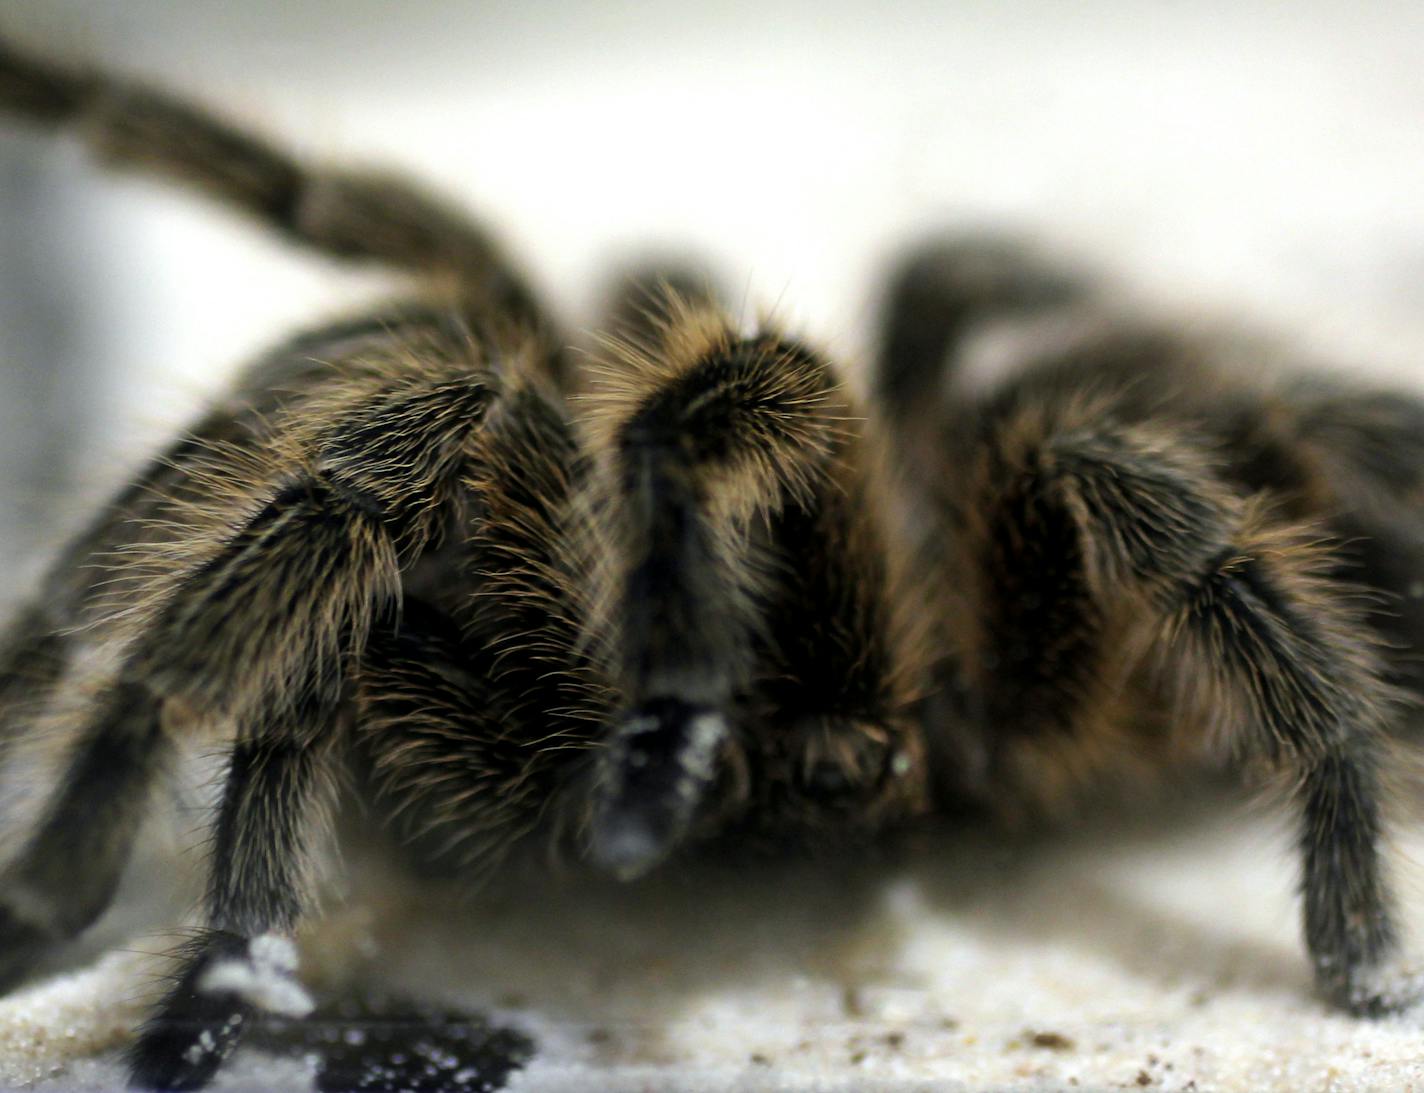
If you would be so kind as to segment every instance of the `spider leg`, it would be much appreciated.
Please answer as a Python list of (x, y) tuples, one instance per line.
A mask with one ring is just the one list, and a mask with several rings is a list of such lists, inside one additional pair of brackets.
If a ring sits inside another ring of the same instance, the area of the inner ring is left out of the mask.
[[(442, 612), (409, 600), (396, 626), (373, 620), (360, 644), (354, 715), (356, 745), (371, 767), (377, 793), (437, 865), (453, 860), (462, 870), (489, 870), (541, 822), (565, 808), (560, 777), (590, 744), (603, 712), (595, 703), (599, 682), (582, 670), (572, 648), (579, 635), (560, 547), (576, 452), (571, 434), (534, 368), (511, 377), (502, 397), (486, 403), (480, 381), (427, 383), (364, 403), (325, 445), (330, 475), (360, 475), (322, 501), (321, 523), (354, 545), (369, 534), (359, 527), (378, 501), (390, 540), (417, 556), (437, 536), (394, 502), (414, 492), (428, 504), (445, 483), (481, 515), (469, 542), (452, 544), (470, 568), (475, 603), (437, 587), (477, 638), (478, 656)], [(281, 613), (284, 626), (295, 626), (306, 648), (292, 660), (311, 674), (304, 686), (247, 691), (242, 722), (215, 831), (206, 934), (184, 954), (176, 985), (129, 1055), (136, 1085), (192, 1089), (205, 1083), (237, 1041), (243, 1020), (264, 998), (273, 975), (280, 996), (300, 1009), (301, 989), (263, 953), (289, 935), (306, 909), (302, 869), (331, 779), (325, 755), (347, 711), (339, 666), (323, 664), (328, 643), (291, 603)], [(218, 573), (240, 574), (247, 531), (285, 528), (276, 540), (253, 542), (253, 564), (283, 565), (286, 539), (319, 556), (337, 557), (334, 544), (319, 544), (297, 513), (259, 514), (227, 544)], [(334, 582), (307, 577), (302, 594), (324, 598), (382, 587), (381, 577), (347, 573)], [(173, 598), (183, 619), (222, 600), (197, 587)], [(316, 504), (308, 495), (284, 494), (289, 508)], [(367, 449), (346, 461), (337, 454), (357, 442)], [(305, 695), (298, 707), (278, 703), (276, 695)], [(440, 455), (453, 445), (460, 457), (442, 465)], [(358, 656), (351, 642), (338, 658), (349, 662)], [(168, 644), (161, 615), (155, 639)], [(356, 627), (328, 622), (337, 635)], [(395, 467), (405, 472), (404, 481), (389, 480)], [(420, 581), (418, 561), (406, 577)]]
[(374, 635), (363, 666), (356, 732), (377, 796), (405, 840), (431, 865), (479, 882), (535, 833), (553, 849), (571, 849), (586, 820), (588, 770), (616, 704), (609, 678), (582, 631), (590, 614), (594, 526), (584, 501), (589, 469), (559, 399), (531, 374), (510, 377), (482, 423), (463, 482), (474, 519), (459, 564), (469, 576), (459, 595), (437, 608), (408, 598), (398, 631)]
[(726, 297), (712, 271), (690, 259), (671, 255), (664, 257), (654, 257), (630, 264), (612, 277), (606, 291), (601, 311), (603, 318), (599, 328), (636, 345), (656, 346), (672, 314), (678, 309), (694, 309), (720, 306)]
[(75, 936), (93, 922), (111, 901), (154, 782), (169, 748), (159, 723), (159, 701), (139, 684), (114, 683), (98, 698), (96, 715), (79, 739), (60, 786), (34, 833), (0, 876), (0, 992), (11, 988), (50, 947)]
[(199, 1089), (208, 1082), (239, 1039), (244, 1021), (259, 1009), (303, 1017), (312, 1004), (293, 977), (296, 969), (290, 938), (309, 902), (304, 894), (312, 887), (304, 866), (321, 825), (334, 780), (327, 760), (341, 703), (324, 694), (243, 734), (232, 749), (213, 837), (212, 867), (206, 900), (207, 930), (183, 952), (174, 986), (143, 1027), (128, 1055), (132, 1084), (139, 1089)]
[[(367, 324), (344, 324), (301, 338), (263, 359), (198, 426), (152, 463), (61, 556), (32, 608), (14, 625), (5, 655), (4, 739), (18, 738), (33, 720), (73, 725), (68, 769), (35, 828), (0, 878), (0, 979), (13, 984), (49, 946), (82, 930), (107, 904), (124, 865), (153, 780), (171, 749), (170, 734), (214, 714), (239, 718), (276, 695), (317, 685), (339, 688), (345, 664), (373, 619), (394, 609), (400, 559), (418, 556), (435, 534), (462, 472), (466, 448), (487, 400), (492, 378), (471, 364), (476, 345), (461, 323), (414, 312), (375, 322), (376, 339)], [(90, 645), (124, 649), (118, 670), (93, 681), (70, 665)], [(73, 690), (96, 689), (96, 698), (75, 715), (60, 702), (59, 683)], [(543, 358), (531, 352), (531, 370), (539, 373)]]
[(123, 582), (108, 565), (115, 551), (132, 546), (135, 530), (155, 518), (170, 498), (183, 467), (205, 443), (239, 424), (229, 412), (215, 413), (145, 467), (90, 525), (74, 539), (51, 567), (38, 595), (10, 624), (0, 644), (0, 762), (4, 761), (7, 743), (19, 736), (50, 704), (78, 649), (92, 639), (79, 634), (100, 620), (104, 611), (95, 611), (96, 587), (106, 584), (104, 596), (110, 611), (124, 598)]
[[(155, 529), (203, 493), (191, 476), (213, 444), (253, 446), (262, 404), (240, 399), (217, 407), (190, 432), (152, 461), (61, 554), (31, 606), (12, 624), (0, 657), (0, 763), (28, 731), (72, 727), (68, 764), (34, 831), (0, 874), (0, 992), (14, 985), (51, 946), (77, 935), (105, 909), (115, 891), (153, 784), (172, 748), (162, 726), (165, 702), (141, 677), (94, 674), (75, 663), (115, 636), (112, 618), (133, 609), (144, 596), (144, 581), (118, 561), (159, 534)], [(94, 693), (76, 711), (65, 708), (64, 689)]]
[[(1216, 478), (1209, 460), (1172, 435), (1146, 426), (1108, 426), (1102, 407), (1086, 407), (1073, 421), (1046, 423), (1029, 414), (1004, 431), (993, 474), (1002, 487), (997, 504), (988, 501), (979, 543), (998, 543), (991, 571), (1004, 577), (981, 600), (984, 650), (995, 664), (991, 707), (1007, 713), (1018, 695), (1036, 701), (1035, 716), (1069, 727), (1084, 691), (1072, 682), (1086, 677), (1115, 608), (1133, 618), (1158, 620), (1144, 629), (1169, 649), (1169, 669), (1187, 699), (1214, 713), (1235, 751), (1263, 757), (1293, 775), (1301, 854), (1304, 933), (1321, 992), (1352, 1011), (1373, 1014), (1397, 1004), (1383, 978), (1398, 942), (1380, 851), (1381, 817), (1379, 770), (1383, 730), (1396, 715), (1397, 694), (1386, 681), (1381, 656), (1363, 623), (1357, 595), (1335, 575), (1336, 559), (1311, 528), (1280, 520), (1258, 499), (1243, 499)], [(1057, 681), (1050, 686), (1032, 673), (1047, 664)], [(1026, 604), (1033, 604), (1034, 627), (1024, 627)], [(1080, 605), (1058, 610), (1068, 596)]]
[(31, 605), (11, 622), (0, 642), (0, 764), (4, 761), (9, 746), (32, 720), (33, 715), (41, 709), (61, 678), (68, 656), (68, 640), (56, 624), (50, 612), (40, 605)]
[(147, 593), (147, 582), (126, 559), (165, 538), (164, 523), (182, 518), (187, 505), (205, 500), (210, 492), (194, 473), (203, 471), (219, 446), (231, 452), (251, 452), (265, 440), (269, 423), (302, 397), (302, 390), (318, 389), (331, 375), (331, 361), (347, 357), (376, 362), (382, 353), (408, 356), (414, 346), (437, 357), (468, 351), (471, 337), (460, 316), (450, 310), (406, 307), (303, 335), (265, 355), (243, 372), (232, 392), (180, 438), (149, 462), (66, 547), (50, 568), (37, 596), (15, 617), (0, 640), (0, 763), (4, 762), (6, 747), (50, 708), (56, 691), (79, 653), (109, 639), (112, 619), (127, 614)]
[(958, 363), (957, 352), (980, 323), (1009, 316), (1024, 316), (1086, 301), (1095, 290), (1088, 278), (1041, 255), (1022, 239), (990, 234), (967, 234), (934, 239), (898, 259), (880, 312), (880, 342), (873, 381), (876, 397), (895, 418), (917, 418), (942, 408)]
[(337, 258), (375, 261), (420, 274), (455, 279), (465, 294), (492, 306), (487, 313), (540, 324), (542, 312), (533, 295), (497, 245), (471, 220), (405, 181), (383, 173), (312, 168), (260, 137), (232, 126), (179, 99), (116, 76), (25, 53), (13, 43), (0, 39), (0, 108), (50, 128), (74, 129), (105, 162), (173, 179), (252, 216), (297, 243)]
[[(762, 723), (770, 715), (804, 722), (818, 720), (830, 736), (861, 730), (860, 719), (894, 718), (900, 696), (881, 656), (892, 640), (883, 552), (858, 474), (851, 410), (827, 364), (807, 348), (770, 334), (739, 339), (714, 312), (674, 308), (662, 346), (645, 357), (634, 352), (603, 393), (602, 422), (615, 535), (627, 567), (617, 577), (611, 629), (618, 634), (617, 661), (627, 707), (613, 732), (595, 807), (591, 847), (594, 859), (621, 876), (639, 874), (670, 853), (726, 788), (726, 759), (740, 750), (750, 761), (762, 754), (754, 743), (733, 741), (734, 714), (767, 675), (800, 676), (800, 686), (762, 691), (760, 708), (740, 710), (749, 722)], [(895, 730), (877, 725), (885, 761), (857, 774), (878, 780), (901, 743)], [(836, 703), (852, 693), (861, 705)]]
[(230, 962), (232, 948), (272, 933), (286, 935), (305, 907), (301, 870), (294, 864), (309, 850), (310, 815), (327, 779), (322, 760), (349, 696), (349, 678), (373, 629), (393, 627), (400, 601), (402, 573), (448, 534), (472, 440), (491, 398), (490, 377), (468, 363), (439, 366), (412, 360), (407, 374), (356, 376), (337, 384), (314, 432), (304, 435), (310, 400), (272, 445), (271, 457), (280, 463), (239, 527), (225, 529), (155, 608), (125, 665), (126, 672), (202, 710), (225, 714), (239, 726), (215, 834), (207, 915), (215, 940), (189, 955), (176, 987), (131, 1054), (136, 1082), (162, 1088), (188, 1088), (207, 1080), (239, 1032), (232, 1010), (215, 1004), (203, 986), (211, 960)]
[(1384, 592), (1388, 600), (1368, 620), (1385, 638), (1384, 652), (1393, 679), (1416, 694), (1424, 694), (1424, 569), (1424, 406), (1417, 396), (1404, 392), (1325, 389), (1318, 382), (1297, 393), (1299, 403), (1291, 440), (1329, 495), (1330, 527), (1340, 539), (1343, 576)]
[[(479, 363), (474, 343), (461, 339), (448, 354), (425, 352), (387, 359), (375, 367), (326, 368), (323, 382), (276, 415), (262, 439), (242, 451), (219, 445), (185, 468), (170, 503), (133, 565), (157, 571), (137, 605), (116, 675), (115, 695), (78, 749), (64, 788), (21, 863), (21, 879), (39, 878), (48, 887), (69, 883), (86, 896), (85, 909), (102, 902), (99, 881), (68, 876), (91, 861), (53, 856), (57, 847), (105, 848), (107, 867), (93, 877), (117, 874), (148, 780), (167, 746), (150, 715), (162, 701), (238, 727), (215, 829), (205, 941), (187, 955), (176, 986), (131, 1056), (137, 1083), (184, 1089), (204, 1082), (238, 1035), (240, 1007), (221, 983), (257, 983), (243, 999), (260, 1006), (263, 957), (306, 909), (308, 888), (302, 870), (329, 777), (324, 757), (351, 701), (351, 675), (372, 633), (394, 628), (405, 578), (420, 574), (422, 559), (451, 540), (467, 501), (481, 424), (501, 381)], [(123, 742), (125, 772), (96, 794), (116, 825), (80, 834), (92, 818), (81, 795)], [(522, 341), (506, 358), (541, 383), (552, 383), (538, 348)]]

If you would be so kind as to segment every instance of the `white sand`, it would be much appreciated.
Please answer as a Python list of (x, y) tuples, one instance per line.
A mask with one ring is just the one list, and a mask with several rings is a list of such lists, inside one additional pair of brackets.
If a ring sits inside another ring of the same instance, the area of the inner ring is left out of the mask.
[[(323, 987), (364, 978), (431, 1001), (468, 1007), (528, 1032), (539, 1044), (535, 1060), (509, 1085), (513, 1091), (963, 1089), (1374, 1090), (1424, 1088), (1420, 1014), (1367, 1023), (1336, 1014), (1315, 998), (1296, 928), (1289, 848), (1279, 825), (1236, 803), (1137, 825), (1102, 824), (1038, 844), (1017, 846), (952, 834), (875, 862), (700, 867), (627, 888), (601, 885), (497, 892), (470, 909), (437, 894), (369, 879), (304, 944), (306, 971)], [(31, 1082), (40, 1090), (110, 1089), (122, 1079), (115, 1058), (154, 966), (120, 953), (0, 1002), (0, 1087)], [(219, 1088), (304, 1088), (308, 1072), (301, 1060), (272, 1060), (248, 1051), (232, 1059)], [(1406, 884), (1408, 932), (1419, 941), (1424, 911), (1417, 884)], [(1401, 842), (1408, 858), (1424, 847), (1422, 832)]]

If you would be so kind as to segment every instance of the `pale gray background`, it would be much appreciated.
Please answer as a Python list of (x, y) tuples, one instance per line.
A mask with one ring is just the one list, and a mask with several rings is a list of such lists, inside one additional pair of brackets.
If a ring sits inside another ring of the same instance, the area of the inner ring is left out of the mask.
[[(1105, 261), (1150, 296), (1243, 316), (1336, 351), (1350, 365), (1412, 376), (1424, 336), (1424, 6), (1414, 2), (962, 3), (552, 3), (213, 2), (0, 0), (0, 26), (36, 46), (98, 60), (194, 93), (316, 155), (392, 163), (430, 180), (487, 218), (574, 316), (586, 316), (608, 259), (649, 244), (686, 243), (708, 253), (753, 308), (768, 305), (854, 362), (863, 356), (870, 300), (886, 253), (923, 230), (986, 221), (1030, 228)], [(245, 357), (297, 325), (381, 290), (380, 279), (353, 275), (272, 242), (242, 222), (156, 184), (102, 177), (74, 149), (0, 131), (0, 549), (32, 559)]]

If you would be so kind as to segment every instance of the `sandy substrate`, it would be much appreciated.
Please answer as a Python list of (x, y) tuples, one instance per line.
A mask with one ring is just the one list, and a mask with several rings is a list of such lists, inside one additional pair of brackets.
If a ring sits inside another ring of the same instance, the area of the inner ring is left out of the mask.
[[(304, 970), (322, 989), (339, 992), (374, 983), (418, 1000), (484, 1014), (533, 1038), (535, 1056), (507, 1087), (513, 1091), (1106, 1089), (1343, 1091), (1424, 1088), (1423, 1014), (1366, 1023), (1336, 1014), (1315, 998), (1296, 930), (1291, 865), (1281, 824), (1233, 802), (1142, 824), (1103, 823), (1043, 842), (1013, 844), (953, 832), (853, 863), (705, 865), (628, 888), (579, 885), (497, 892), (468, 908), (441, 894), (369, 876), (305, 942)], [(109, 1090), (122, 1082), (117, 1053), (152, 989), (155, 961), (120, 951), (0, 1001), (0, 1085), (49, 1090)], [(218, 1089), (309, 1089), (314, 1061), (245, 1050), (231, 1061)], [(1398, 840), (1409, 933), (1418, 943), (1424, 918), (1416, 866), (1424, 832)], [(153, 950), (162, 940), (141, 929), (131, 947)], [(132, 931), (119, 917), (105, 929)]]

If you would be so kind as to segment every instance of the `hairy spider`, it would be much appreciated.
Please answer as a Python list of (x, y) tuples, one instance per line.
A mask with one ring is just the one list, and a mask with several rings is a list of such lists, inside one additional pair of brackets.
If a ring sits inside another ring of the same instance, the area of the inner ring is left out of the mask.
[[(444, 871), (482, 877), (525, 849), (552, 847), (627, 879), (706, 839), (846, 839), (934, 812), (979, 808), (1004, 816), (1057, 811), (1085, 789), (1212, 756), (1266, 761), (1298, 814), (1305, 938), (1321, 991), (1351, 1012), (1378, 1014), (1410, 1000), (1390, 971), (1399, 946), (1380, 857), (1382, 751), (1424, 683), (1424, 612), (1409, 591), (1423, 562), (1424, 402), (1310, 378), (1269, 379), (1227, 346), (1110, 314), (1094, 284), (994, 239), (938, 243), (909, 257), (889, 291), (872, 407), (860, 406), (819, 351), (773, 328), (741, 333), (707, 290), (662, 291), (655, 309), (621, 299), (600, 364), (573, 368), (559, 325), (482, 229), (398, 179), (312, 167), (165, 94), (0, 46), (0, 107), (35, 123), (78, 131), (106, 161), (178, 179), (327, 255), (376, 261), (418, 275), (428, 288), (410, 301), (299, 336), (262, 359), (100, 513), (57, 562), (0, 649), (0, 750), (59, 725), (67, 752), (63, 774), (0, 880), (0, 983), (16, 984), (47, 950), (84, 930), (110, 901), (147, 802), (170, 757), (196, 739), (223, 741), (228, 758), (209, 851), (205, 926), (129, 1055), (136, 1086), (180, 1090), (208, 1082), (256, 1010), (304, 1006), (282, 941), (313, 908), (307, 869), (338, 787), (354, 786), (422, 862)], [(971, 365), (995, 354), (1009, 367), (987, 381)]]

